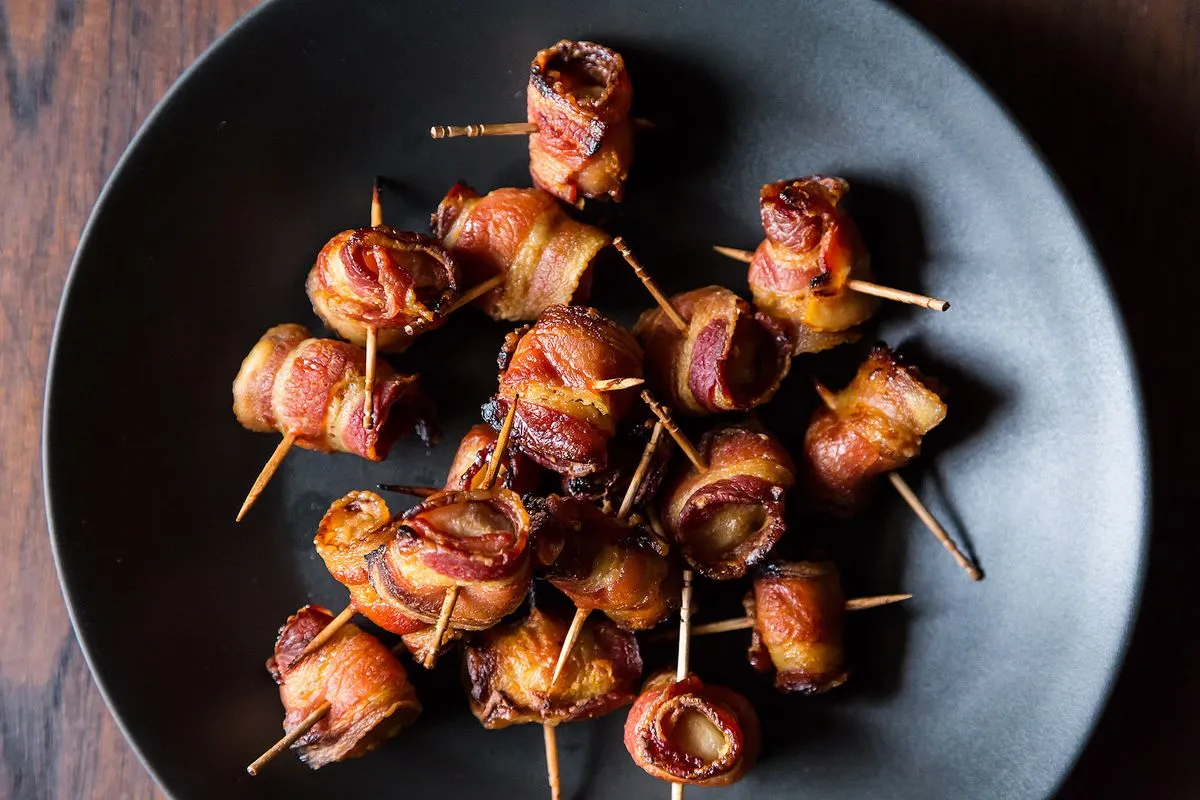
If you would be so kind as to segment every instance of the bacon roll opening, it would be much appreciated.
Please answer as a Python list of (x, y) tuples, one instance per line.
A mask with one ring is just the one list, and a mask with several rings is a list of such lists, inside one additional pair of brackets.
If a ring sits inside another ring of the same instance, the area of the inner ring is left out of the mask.
[(296, 662), (306, 645), (333, 620), (333, 615), (324, 608), (309, 605), (292, 615), (280, 630), (272, 657), (265, 666), (279, 685), (281, 700), (285, 709), (284, 730), (289, 733), (326, 701), (332, 709), (292, 745), (303, 762), (313, 769), (366, 754), (415, 721), (422, 708), (401, 664), (379, 640), (352, 624), (345, 625), (317, 651)]
[[(445, 490), (468, 490), (481, 489), (498, 436), (497, 431), (487, 424), (481, 423), (472, 427), (461, 441), (451, 466), (445, 486)], [(510, 489), (521, 496), (538, 489), (543, 474), (540, 468), (515, 448), (507, 448), (497, 474), (497, 485)]]

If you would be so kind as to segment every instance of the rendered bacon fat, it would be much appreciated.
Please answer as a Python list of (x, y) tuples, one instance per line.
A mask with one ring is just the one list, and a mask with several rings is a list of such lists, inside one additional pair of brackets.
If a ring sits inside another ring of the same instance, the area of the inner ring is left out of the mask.
[(379, 640), (352, 624), (343, 625), (322, 648), (296, 662), (306, 645), (334, 618), (326, 609), (307, 605), (290, 618), (280, 631), (272, 658), (267, 661), (267, 668), (280, 687), (280, 696), (285, 709), (284, 730), (289, 732), (327, 700), (332, 709), (292, 745), (306, 765), (316, 769), (334, 762), (365, 755), (415, 720), (422, 708), (401, 664)]
[(711, 286), (673, 296), (670, 302), (688, 324), (687, 334), (682, 333), (662, 310), (656, 308), (643, 313), (633, 331), (645, 351), (647, 380), (655, 392), (677, 410), (690, 415), (705, 415), (728, 411), (746, 411), (767, 402), (774, 394), (790, 367), (792, 343), (782, 323), (767, 314), (756, 313), (749, 303), (723, 287)]
[(528, 121), (537, 126), (537, 131), (529, 136), (530, 169), (534, 184), (569, 204), (578, 204), (584, 198), (607, 196), (619, 202), (633, 156), (632, 128), (629, 116), (632, 99), (632, 87), (621, 56), (608, 48), (591, 42), (563, 40), (552, 47), (538, 52), (531, 65), (527, 96)]
[(710, 469), (700, 474), (690, 467), (664, 490), (664, 525), (680, 545), (684, 558), (702, 576), (720, 580), (740, 577), (771, 550), (785, 532), (784, 511), (784, 494), (795, 483), (795, 468), (789, 455), (775, 438), (756, 426), (740, 424), (718, 427), (701, 439), (700, 452)]
[(535, 608), (526, 619), (472, 636), (464, 651), (464, 671), (473, 715), (489, 730), (524, 723), (561, 723), (601, 716), (632, 702), (643, 665), (636, 639), (600, 617), (587, 620), (553, 691), (549, 691), (553, 670), (570, 624)]
[(583, 500), (551, 495), (533, 515), (534, 535), (542, 546), (553, 547), (559, 551), (544, 578), (569, 597), (578, 609), (601, 611), (626, 630), (646, 630), (662, 622), (679, 603), (681, 580), (680, 570), (667, 556), (665, 545), (640, 526), (620, 521)]
[(743, 696), (728, 688), (704, 684), (693, 674), (678, 682), (670, 671), (664, 671), (649, 679), (631, 709), (624, 728), (624, 743), (635, 763), (653, 777), (673, 782), (704, 786), (724, 786), (740, 780), (756, 761), (760, 747), (761, 735), (759, 720), (752, 706)]
[(591, 282), (590, 267), (596, 255), (612, 241), (602, 230), (572, 220), (552, 196), (538, 189), (498, 189), (482, 197), (465, 184), (455, 184), (441, 202), (431, 221), (435, 234), (452, 253), (466, 275), (467, 284), (473, 286), (500, 274), (506, 276), (502, 286), (484, 295), (475, 303), (495, 320), (531, 321), (552, 305), (587, 301)]
[(747, 277), (758, 308), (790, 324), (795, 353), (816, 352), (858, 337), (851, 329), (867, 320), (877, 310), (878, 299), (846, 289), (848, 279), (870, 280), (870, 260), (854, 222), (839, 205), (850, 187), (842, 178), (816, 176), (780, 181), (762, 187), (760, 210), (766, 237), (755, 252)]
[(413, 427), (428, 444), (432, 435), (428, 412), (431, 406), (420, 388), (418, 376), (398, 374), (382, 361), (377, 365), (373, 397), (375, 426), (365, 430), (363, 424), (365, 353), (361, 347), (334, 340), (312, 338), (303, 326), (288, 324), (270, 328), (245, 358), (233, 385), (234, 413), (243, 426), (254, 431), (294, 434), (296, 445), (313, 450), (351, 453), (376, 462), (384, 459), (392, 442)]
[(887, 346), (879, 345), (873, 349), (849, 385), (832, 396), (833, 408), (821, 407), (814, 414), (805, 437), (804, 450), (809, 492), (816, 503), (836, 512), (851, 513), (866, 499), (875, 477), (902, 467), (918, 455), (923, 437), (944, 419), (947, 408), (929, 382), (916, 368), (901, 364)]
[(528, 591), (532, 575), (528, 549), (530, 519), (518, 495), (508, 489), (497, 488), (485, 491), (448, 491), (435, 494), (383, 528), (390, 537), (387, 544), (366, 555), (370, 584), (384, 601), (395, 605), (400, 612), (430, 624), (437, 621), (446, 592), (455, 584), (460, 587), (449, 626), (467, 630), (487, 629), (518, 608)]
[(744, 601), (747, 613), (754, 621), (749, 656), (750, 664), (761, 672), (776, 671), (775, 687), (781, 691), (811, 694), (824, 692), (845, 682), (843, 635), (845, 603), (836, 566), (831, 562), (771, 562), (762, 567)]
[[(461, 441), (451, 466), (445, 486), (445, 490), (460, 490), (481, 489), (487, 468), (497, 440), (497, 432), (489, 425), (481, 423), (472, 427)], [(497, 485), (508, 488), (522, 496), (538, 488), (542, 474), (541, 469), (515, 448), (507, 448), (497, 475)]]
[(484, 407), (484, 418), (498, 429), (515, 394), (521, 397), (515, 416), (512, 439), (518, 448), (537, 463), (569, 477), (582, 477), (607, 467), (607, 445), (634, 400), (631, 390), (601, 392), (591, 387), (598, 380), (642, 377), (642, 351), (630, 333), (593, 309), (580, 306), (551, 306), (531, 328), (516, 331), (507, 337), (499, 359), (500, 373), (498, 394)]
[(429, 330), (442, 322), (441, 312), (458, 296), (460, 276), (455, 260), (440, 242), (425, 234), (397, 231), (385, 225), (340, 232), (323, 247), (307, 279), (307, 293), (319, 318), (340, 336), (358, 345), (365, 345), (367, 326), (376, 327), (379, 348), (403, 349), (410, 342), (417, 330)]

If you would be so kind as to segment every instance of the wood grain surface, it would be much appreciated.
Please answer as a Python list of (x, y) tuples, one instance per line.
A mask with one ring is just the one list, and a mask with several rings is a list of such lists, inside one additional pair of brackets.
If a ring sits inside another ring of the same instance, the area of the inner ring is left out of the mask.
[[(899, 5), (938, 34), (988, 83), (1039, 144), (1075, 199), (1109, 269), (1134, 340), (1152, 422), (1155, 516), (1149, 583), (1130, 656), (1099, 729), (1062, 793), (1072, 799), (1127, 793), (1155, 797), (1200, 796), (1200, 766), (1192, 753), (1200, 735), (1200, 646), (1188, 582), (1200, 551), (1194, 520), (1184, 503), (1198, 499), (1193, 460), (1200, 438), (1189, 422), (1200, 384), (1189, 357), (1200, 290), (1200, 0), (899, 0)], [(4, 375), (0, 419), (0, 609), (0, 798), (162, 798), (104, 707), (71, 632), (49, 552), (40, 479), (40, 421), (46, 362), (59, 297), (76, 240), (101, 186), (138, 126), (176, 77), (209, 43), (255, 3), (249, 0), (0, 0), (0, 98), (0, 374)], [(1072, 531), (1082, 549), (1089, 546), (1087, 531)]]

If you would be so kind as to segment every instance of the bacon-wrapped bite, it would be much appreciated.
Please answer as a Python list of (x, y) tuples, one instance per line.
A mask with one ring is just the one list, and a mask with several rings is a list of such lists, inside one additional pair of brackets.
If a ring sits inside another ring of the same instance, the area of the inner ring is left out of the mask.
[(923, 437), (944, 419), (947, 409), (929, 380), (914, 367), (902, 364), (887, 346), (876, 345), (847, 388), (828, 396), (833, 408), (821, 407), (815, 412), (806, 434), (804, 448), (808, 490), (814, 502), (836, 513), (851, 513), (864, 502), (876, 477), (902, 467), (918, 455)]
[(472, 636), (464, 650), (464, 676), (470, 699), (471, 712), (488, 730), (524, 723), (561, 723), (601, 716), (633, 701), (636, 683), (642, 674), (642, 662), (636, 638), (599, 617), (587, 620), (552, 691), (548, 690), (555, 665), (570, 624), (535, 608), (526, 619)]
[(303, 762), (313, 769), (368, 753), (415, 721), (422, 708), (400, 662), (379, 640), (350, 623), (340, 628), (324, 646), (297, 662), (306, 645), (334, 619), (327, 609), (307, 605), (290, 618), (280, 631), (272, 658), (265, 665), (278, 684), (285, 711), (284, 730), (290, 732), (325, 702), (331, 703), (330, 710), (292, 745)]
[[(640, 423), (625, 427), (609, 442), (606, 467), (586, 476), (562, 478), (562, 487), (565, 494), (599, 504), (606, 509), (619, 509), (630, 481), (636, 471), (655, 425), (654, 418), (647, 418)], [(666, 474), (671, 452), (663, 434), (635, 494), (634, 507), (643, 506), (656, 496)]]
[(563, 40), (537, 54), (532, 62), (527, 93), (527, 120), (538, 127), (529, 137), (530, 169), (534, 184), (569, 204), (581, 204), (582, 200), (606, 196), (620, 202), (633, 155), (632, 125), (629, 116), (632, 100), (632, 86), (621, 56), (613, 50), (591, 42)]
[(532, 575), (528, 546), (530, 519), (518, 495), (508, 489), (496, 488), (491, 490), (439, 492), (383, 527), (389, 542), (366, 556), (370, 583), (383, 601), (394, 605), (399, 612), (427, 623), (437, 622), (446, 593), (456, 584), (459, 588), (449, 627), (476, 631), (490, 627), (518, 608), (529, 590)]
[(839, 206), (850, 185), (842, 178), (814, 176), (764, 185), (760, 199), (760, 211), (766, 238), (755, 251), (748, 276), (755, 303), (764, 311), (790, 324), (795, 353), (817, 352), (857, 338), (853, 328), (871, 318), (880, 302), (872, 296), (848, 290), (846, 284), (850, 279), (871, 280), (870, 259), (852, 218)]
[(760, 723), (752, 706), (743, 696), (725, 687), (704, 684), (693, 674), (677, 682), (672, 671), (663, 671), (648, 680), (630, 711), (624, 730), (625, 746), (636, 764), (652, 776), (666, 781), (704, 786), (724, 786), (740, 780), (756, 761), (761, 743)]
[[(445, 486), (445, 490), (460, 490), (481, 489), (498, 436), (496, 430), (483, 422), (472, 427), (461, 441), (451, 466)], [(497, 474), (497, 485), (510, 489), (520, 495), (524, 495), (537, 489), (541, 481), (542, 473), (541, 469), (515, 448), (507, 448)]]
[(455, 260), (441, 243), (426, 234), (397, 231), (385, 225), (340, 232), (321, 249), (306, 282), (306, 288), (315, 312), (325, 325), (342, 337), (358, 345), (365, 345), (368, 327), (377, 328), (377, 346), (382, 349), (404, 349), (418, 331), (431, 329), (441, 323), (443, 310), (458, 297), (460, 276)]
[(477, 285), (498, 275), (505, 275), (505, 283), (476, 300), (476, 305), (496, 320), (531, 321), (553, 304), (585, 303), (590, 292), (592, 261), (612, 240), (602, 230), (572, 220), (552, 196), (538, 189), (501, 188), (482, 196), (462, 183), (451, 188), (432, 217), (431, 224), (435, 234), (452, 253), (464, 271), (468, 285)]
[(747, 615), (754, 620), (749, 656), (751, 666), (762, 672), (776, 671), (775, 687), (781, 691), (811, 694), (825, 692), (844, 683), (848, 676), (844, 668), (843, 630), (845, 603), (836, 566), (831, 562), (771, 562), (762, 567), (744, 601)]
[(741, 577), (773, 548), (785, 531), (784, 500), (786, 492), (795, 483), (795, 468), (789, 455), (775, 438), (757, 426), (737, 424), (715, 428), (702, 438), (699, 449), (709, 468), (703, 474), (689, 468), (664, 490), (663, 524), (679, 544), (684, 558), (700, 575), (719, 580)]
[(484, 407), (484, 418), (498, 429), (515, 395), (520, 394), (511, 437), (516, 446), (534, 461), (567, 477), (582, 477), (607, 467), (607, 445), (634, 400), (631, 390), (601, 391), (594, 387), (597, 381), (642, 377), (642, 350), (629, 332), (590, 307), (557, 305), (546, 309), (531, 328), (518, 330), (507, 336), (499, 358), (500, 373), (498, 394)]
[(350, 453), (374, 461), (383, 461), (392, 442), (414, 427), (427, 444), (431, 440), (430, 403), (421, 390), (418, 376), (397, 374), (384, 362), (377, 363), (373, 396), (375, 425), (367, 430), (363, 425), (365, 353), (361, 347), (334, 340), (312, 338), (303, 326), (288, 324), (270, 328), (245, 358), (233, 385), (234, 413), (243, 426), (255, 432), (276, 432), (295, 435), (295, 445), (317, 451)]
[(633, 331), (645, 351), (646, 378), (653, 390), (680, 412), (698, 416), (730, 411), (746, 411), (766, 403), (775, 393), (790, 367), (792, 344), (783, 324), (769, 315), (754, 311), (750, 304), (724, 287), (710, 286), (673, 296), (670, 302), (688, 324), (687, 334), (682, 333), (660, 308), (643, 313)]
[(640, 526), (620, 521), (583, 500), (550, 495), (534, 514), (534, 536), (544, 544), (553, 543), (558, 553), (544, 577), (567, 596), (579, 609), (600, 611), (626, 630), (646, 630), (662, 622), (680, 602), (681, 571), (667, 556), (665, 545)]

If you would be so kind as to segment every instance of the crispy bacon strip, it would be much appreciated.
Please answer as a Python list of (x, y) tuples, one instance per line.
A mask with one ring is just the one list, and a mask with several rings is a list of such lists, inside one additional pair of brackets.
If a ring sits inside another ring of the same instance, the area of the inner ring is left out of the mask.
[(308, 331), (300, 325), (286, 324), (269, 329), (244, 360), (233, 385), (234, 412), (241, 424), (253, 431), (295, 434), (297, 446), (320, 451), (350, 453), (374, 461), (383, 461), (392, 442), (413, 427), (428, 445), (433, 436), (431, 404), (421, 390), (418, 376), (398, 374), (382, 361), (377, 365), (374, 393), (374, 427), (367, 429), (363, 427), (365, 352), (357, 346), (336, 340), (311, 338)]
[(760, 199), (761, 218), (767, 237), (756, 250), (747, 275), (756, 306), (791, 325), (795, 353), (816, 352), (858, 338), (852, 329), (873, 315), (879, 302), (876, 298), (846, 289), (848, 279), (871, 280), (870, 259), (852, 218), (839, 206), (850, 185), (842, 178), (814, 176), (764, 185)]
[(441, 491), (383, 527), (389, 542), (366, 556), (369, 581), (384, 602), (394, 605), (400, 612), (429, 624), (436, 623), (446, 593), (454, 584), (460, 587), (449, 626), (473, 631), (490, 627), (518, 608), (530, 588), (531, 570), (528, 546), (530, 519), (518, 495), (507, 489), (497, 488), (487, 491)]
[(429, 330), (441, 323), (443, 310), (458, 297), (460, 285), (459, 269), (452, 256), (440, 242), (425, 234), (401, 231), (385, 226), (342, 231), (331, 239), (321, 250), (307, 280), (306, 289), (318, 317), (339, 336), (361, 346), (365, 344), (367, 326), (378, 329), (377, 342), (380, 349), (402, 349), (410, 343), (416, 330)]
[[(445, 486), (445, 490), (462, 490), (481, 489), (487, 468), (497, 440), (497, 431), (488, 425), (481, 423), (472, 427), (461, 441), (451, 466)], [(516, 448), (507, 448), (504, 454), (497, 478), (497, 485), (510, 489), (520, 495), (524, 495), (537, 489), (541, 482), (542, 470)]]
[(562, 40), (552, 47), (539, 52), (532, 62), (527, 93), (527, 120), (538, 127), (529, 137), (530, 169), (534, 184), (569, 204), (580, 204), (582, 200), (606, 196), (620, 202), (633, 155), (632, 126), (629, 117), (632, 100), (632, 86), (621, 56), (613, 50), (591, 42)]
[[(565, 494), (615, 509), (619, 508), (654, 428), (654, 418), (649, 417), (641, 422), (624, 428), (609, 442), (606, 467), (583, 477), (563, 477), (562, 486)], [(634, 496), (634, 507), (643, 506), (655, 497), (666, 475), (671, 453), (670, 447), (664, 442), (660, 442)]]
[(565, 594), (580, 609), (601, 611), (626, 630), (646, 630), (662, 622), (679, 603), (681, 580), (680, 569), (667, 556), (665, 545), (640, 526), (620, 521), (583, 500), (550, 495), (533, 515), (534, 536), (542, 543), (556, 542), (557, 555), (544, 578)]
[(914, 367), (903, 365), (885, 345), (876, 345), (847, 388), (832, 395), (833, 409), (821, 406), (814, 415), (805, 437), (804, 456), (809, 494), (814, 503), (836, 513), (850, 514), (867, 499), (874, 478), (903, 466), (918, 455), (923, 437), (944, 419), (947, 409), (930, 380)]
[(782, 323), (767, 314), (755, 312), (750, 304), (724, 287), (710, 286), (673, 296), (670, 302), (688, 324), (687, 334), (682, 333), (660, 308), (643, 313), (633, 331), (645, 350), (647, 379), (656, 394), (667, 399), (672, 407), (683, 413), (700, 416), (728, 411), (745, 411), (766, 403), (775, 393), (790, 367), (792, 344)]
[(265, 666), (279, 685), (285, 711), (284, 728), (288, 733), (326, 701), (331, 704), (331, 710), (292, 745), (301, 759), (314, 770), (331, 763), (365, 755), (415, 721), (422, 708), (401, 664), (379, 640), (352, 624), (345, 625), (317, 651), (296, 662), (306, 645), (334, 618), (328, 610), (310, 604), (291, 616), (280, 631), (272, 657)]
[(642, 377), (642, 351), (630, 333), (592, 308), (558, 305), (546, 309), (532, 328), (519, 330), (507, 336), (499, 360), (501, 371), (498, 392), (484, 408), (484, 418), (498, 429), (515, 394), (522, 397), (515, 415), (512, 442), (538, 464), (570, 477), (582, 477), (607, 467), (607, 445), (634, 400), (630, 389), (604, 393), (591, 388), (596, 380)]
[(553, 691), (548, 691), (554, 667), (570, 624), (535, 607), (526, 619), (474, 635), (464, 649), (464, 671), (472, 713), (489, 730), (525, 723), (561, 723), (601, 716), (633, 701), (636, 682), (642, 674), (642, 662), (636, 638), (599, 617), (587, 620)]
[(761, 744), (761, 732), (758, 717), (750, 703), (741, 695), (728, 688), (704, 684), (693, 674), (677, 682), (672, 671), (664, 670), (648, 680), (630, 711), (624, 730), (625, 746), (637, 765), (654, 777), (673, 782), (704, 786), (725, 786), (740, 780), (756, 761)]
[(789, 455), (775, 438), (757, 426), (736, 424), (719, 427), (707, 433), (701, 440), (700, 453), (710, 469), (701, 474), (688, 467), (665, 490), (663, 524), (680, 545), (683, 556), (696, 571), (705, 577), (721, 580), (741, 577), (773, 548), (785, 531), (784, 494), (795, 483), (795, 468)]
[(476, 191), (460, 182), (451, 188), (432, 217), (431, 225), (436, 235), (451, 252), (466, 274), (467, 285), (474, 286), (498, 275), (505, 275), (505, 284), (476, 300), (476, 305), (495, 320), (531, 321), (552, 305), (586, 302), (591, 287), (591, 264), (599, 252), (610, 244), (611, 238), (600, 229), (571, 220), (552, 196), (538, 189), (498, 189), (482, 197)]
[(836, 565), (831, 562), (771, 562), (762, 567), (744, 601), (747, 613), (754, 621), (749, 657), (752, 667), (763, 672), (776, 671), (775, 685), (780, 691), (810, 694), (825, 692), (845, 682), (848, 676), (844, 668), (843, 629), (845, 602)]

